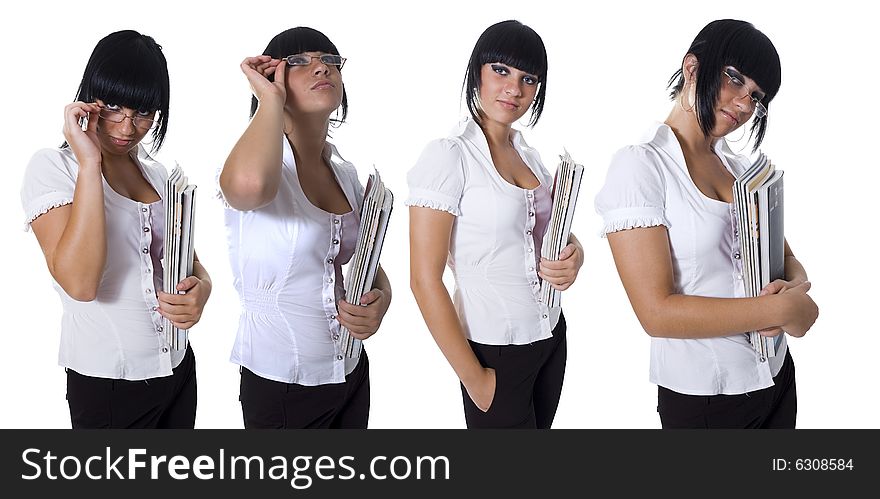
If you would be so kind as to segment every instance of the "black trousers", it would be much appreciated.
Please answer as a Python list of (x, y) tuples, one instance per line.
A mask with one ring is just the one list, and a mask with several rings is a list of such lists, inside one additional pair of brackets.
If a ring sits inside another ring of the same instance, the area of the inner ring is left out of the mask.
[(367, 428), (370, 401), (369, 364), (366, 351), (362, 351), (356, 368), (347, 376), (344, 383), (309, 386), (279, 382), (262, 378), (246, 368), (241, 368), (240, 398), (245, 428), (270, 428), (285, 429), (332, 428), (363, 429)]
[(681, 394), (662, 387), (658, 387), (658, 410), (663, 428), (717, 429), (726, 428), (766, 428), (789, 429), (795, 428), (797, 408), (795, 369), (791, 355), (788, 351), (779, 372), (774, 378), (774, 386), (744, 394), (730, 395), (697, 396)]
[(182, 361), (171, 376), (134, 381), (85, 376), (67, 368), (67, 398), (70, 410), (72, 427), (76, 429), (117, 428), (161, 428), (194, 429), (197, 400), (196, 365), (192, 349), (188, 346)]
[(560, 315), (559, 321), (550, 338), (526, 345), (485, 345), (470, 341), (470, 345), (483, 367), (494, 368), (496, 376), (496, 387), (493, 401), (487, 412), (483, 412), (474, 404), (463, 385), (461, 387), (467, 428), (514, 428), (549, 429), (554, 419), (562, 391), (567, 353), (566, 338), (566, 324), (564, 316)]

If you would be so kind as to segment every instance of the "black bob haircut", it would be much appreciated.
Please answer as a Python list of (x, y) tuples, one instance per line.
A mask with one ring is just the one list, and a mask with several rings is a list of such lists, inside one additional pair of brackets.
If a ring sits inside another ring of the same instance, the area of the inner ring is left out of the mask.
[[(337, 48), (326, 35), (319, 31), (308, 27), (294, 27), (286, 30), (276, 35), (269, 43), (262, 54), (277, 59), (305, 52), (321, 52), (329, 54), (340, 55)], [(347, 117), (348, 105), (347, 95), (343, 84), (342, 114), (340, 119), (331, 121), (341, 125)], [(257, 97), (252, 95), (250, 115), (253, 118), (258, 106)], [(269, 81), (274, 81), (274, 73), (268, 76)]]
[(76, 100), (89, 103), (99, 99), (105, 103), (129, 108), (145, 112), (157, 111), (158, 126), (152, 129), (152, 152), (158, 151), (164, 141), (168, 126), (170, 95), (170, 88), (167, 64), (160, 45), (151, 37), (132, 30), (124, 30), (109, 34), (97, 43), (86, 66), (77, 94)]
[(481, 68), (484, 63), (501, 63), (537, 76), (539, 81), (539, 87), (533, 104), (529, 126), (535, 125), (541, 116), (545, 100), (548, 67), (546, 50), (542, 39), (532, 28), (515, 20), (507, 20), (495, 24), (486, 29), (479, 38), (475, 45), (469, 61), (463, 86), (467, 107), (474, 120), (480, 122), (479, 95)]
[[(742, 74), (754, 80), (766, 94), (761, 102), (769, 109), (769, 104), (778, 92), (781, 82), (781, 65), (778, 53), (769, 38), (750, 23), (739, 20), (724, 19), (712, 21), (699, 32), (686, 53), (694, 55), (698, 60), (696, 76), (695, 103), (697, 121), (707, 137), (715, 125), (714, 110), (723, 81), (722, 70), (728, 66), (733, 66)], [(760, 119), (754, 118), (749, 137), (755, 136), (753, 151), (757, 151), (765, 135), (767, 124), (767, 116)], [(671, 98), (676, 99), (686, 83), (680, 68), (669, 79), (668, 87), (672, 87)]]

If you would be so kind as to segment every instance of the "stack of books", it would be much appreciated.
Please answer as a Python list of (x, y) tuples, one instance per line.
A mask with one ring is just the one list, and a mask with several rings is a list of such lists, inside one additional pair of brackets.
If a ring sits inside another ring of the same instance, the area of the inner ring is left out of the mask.
[[(583, 166), (574, 162), (566, 150), (560, 157), (560, 161), (555, 175), (552, 196), (553, 205), (547, 229), (543, 239), (541, 256), (549, 260), (558, 260), (562, 250), (567, 246), (583, 173)], [(560, 307), (560, 291), (554, 288), (546, 281), (542, 281), (540, 293), (542, 303), (546, 303), (550, 307)]]
[[(345, 282), (345, 300), (352, 304), (359, 304), (362, 295), (372, 289), (393, 203), (393, 193), (385, 187), (378, 172), (374, 170), (374, 173), (370, 175), (365, 190), (363, 203), (360, 216), (360, 225), (355, 251), (350, 261)], [(362, 347), (362, 342), (352, 336), (347, 328), (342, 327), (339, 341), (345, 356), (349, 358), (359, 357)]]
[[(193, 237), (196, 186), (189, 183), (180, 166), (176, 165), (166, 182), (164, 199), (165, 221), (165, 238), (163, 263), (163, 291), (172, 294), (185, 292), (176, 290), (177, 283), (193, 274), (194, 241)], [(187, 330), (177, 328), (165, 317), (163, 328), (168, 344), (175, 350), (185, 349), (187, 344)]]
[[(742, 262), (745, 293), (747, 297), (757, 297), (764, 286), (777, 279), (784, 279), (783, 170), (777, 170), (767, 157), (762, 152), (751, 166), (734, 182), (734, 213), (740, 240), (740, 254)], [(756, 332), (749, 332), (749, 338), (757, 354), (762, 362), (776, 354), (782, 335), (774, 337), (765, 337)]]

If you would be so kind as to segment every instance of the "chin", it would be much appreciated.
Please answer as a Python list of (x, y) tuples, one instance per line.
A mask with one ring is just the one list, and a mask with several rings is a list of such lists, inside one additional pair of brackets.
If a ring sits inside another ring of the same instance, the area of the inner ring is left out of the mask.
[(486, 116), (489, 120), (497, 122), (505, 125), (510, 126), (517, 122), (522, 115), (517, 115), (510, 112), (496, 112), (494, 113), (487, 113)]

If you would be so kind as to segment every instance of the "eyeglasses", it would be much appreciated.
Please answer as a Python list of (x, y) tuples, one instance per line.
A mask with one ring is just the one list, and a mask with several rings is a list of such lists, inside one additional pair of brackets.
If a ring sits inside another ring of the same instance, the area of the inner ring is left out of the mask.
[(337, 66), (340, 70), (346, 61), (346, 58), (333, 54), (323, 54), (319, 56), (315, 56), (307, 54), (296, 54), (294, 55), (290, 55), (284, 58), (288, 66), (307, 66), (311, 64), (312, 59), (319, 59), (321, 63), (330, 66)]
[(130, 119), (135, 127), (142, 130), (149, 130), (159, 122), (157, 120), (141, 116), (129, 116), (117, 109), (112, 109), (105, 106), (100, 106), (99, 117), (113, 123), (122, 123), (126, 118)]
[(766, 94), (757, 90), (750, 92), (748, 87), (745, 83), (745, 77), (731, 67), (723, 69), (723, 73), (728, 79), (728, 88), (737, 95), (738, 100), (748, 95), (753, 104), (754, 113), (758, 119), (764, 118), (769, 111), (761, 101), (765, 98)]

